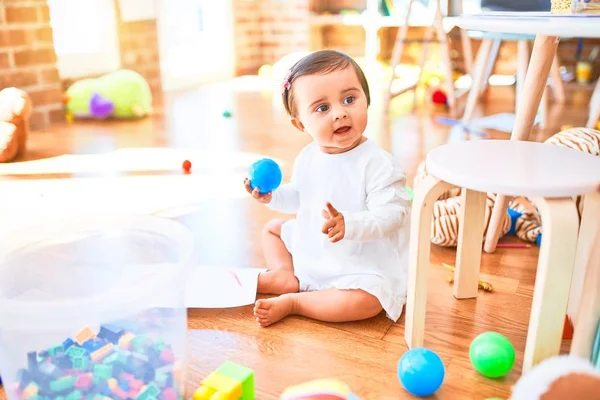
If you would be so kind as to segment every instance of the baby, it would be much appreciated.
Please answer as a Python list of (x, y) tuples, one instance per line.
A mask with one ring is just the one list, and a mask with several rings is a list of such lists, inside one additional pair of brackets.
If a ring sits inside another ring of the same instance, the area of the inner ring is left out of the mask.
[(296, 219), (272, 220), (265, 227), (262, 240), (268, 270), (258, 276), (258, 293), (280, 295), (272, 298), (256, 300), (254, 310), (255, 319), (262, 326), (268, 326), (292, 314), (330, 322), (354, 321), (370, 318), (385, 310), (387, 316), (395, 322), (401, 314), (406, 297), (410, 211), (410, 199), (405, 187), (406, 176), (401, 167), (391, 155), (363, 136), (367, 123), (367, 110), (370, 103), (370, 92), (364, 73), (352, 58), (338, 51), (324, 50), (312, 53), (299, 61), (292, 67), (283, 83), (282, 99), (293, 126), (311, 136), (313, 142), (305, 147), (296, 158), (290, 182), (269, 193), (260, 195), (258, 186), (252, 190), (247, 178), (244, 183), (249, 194), (272, 210), (296, 215)]

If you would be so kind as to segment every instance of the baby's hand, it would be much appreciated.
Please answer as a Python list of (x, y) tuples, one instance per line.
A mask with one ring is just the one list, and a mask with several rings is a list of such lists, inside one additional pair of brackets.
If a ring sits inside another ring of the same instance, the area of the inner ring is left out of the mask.
[(261, 194), (258, 187), (255, 187), (254, 190), (251, 188), (249, 179), (247, 178), (248, 177), (244, 178), (244, 185), (246, 189), (247, 192), (252, 195), (253, 199), (254, 198), (261, 203), (266, 204), (270, 203), (270, 202), (272, 198), (272, 193), (270, 192), (265, 194)]
[(323, 225), (322, 229), (322, 233), (327, 234), (331, 243), (337, 242), (343, 239), (345, 234), (345, 223), (344, 216), (335, 209), (331, 204), (332, 203), (326, 202), (326, 210), (322, 210), (322, 214), (326, 221)]

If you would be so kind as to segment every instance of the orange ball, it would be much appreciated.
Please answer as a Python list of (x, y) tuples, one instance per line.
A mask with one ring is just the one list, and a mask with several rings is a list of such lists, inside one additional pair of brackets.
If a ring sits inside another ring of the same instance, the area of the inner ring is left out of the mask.
[(182, 165), (182, 167), (185, 173), (189, 173), (191, 170), (192, 165), (190, 161), (189, 160), (185, 160)]

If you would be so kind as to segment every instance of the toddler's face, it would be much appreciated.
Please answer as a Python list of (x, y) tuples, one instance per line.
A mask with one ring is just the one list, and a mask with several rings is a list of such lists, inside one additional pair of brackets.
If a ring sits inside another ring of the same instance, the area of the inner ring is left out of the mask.
[(357, 75), (352, 67), (348, 67), (342, 70), (337, 70), (324, 75), (319, 74), (302, 76), (294, 80), (294, 98), (296, 103), (297, 117), (292, 119), (292, 123), (299, 129), (307, 132), (325, 153), (342, 153), (354, 147), (360, 142), (367, 123), (367, 100)]

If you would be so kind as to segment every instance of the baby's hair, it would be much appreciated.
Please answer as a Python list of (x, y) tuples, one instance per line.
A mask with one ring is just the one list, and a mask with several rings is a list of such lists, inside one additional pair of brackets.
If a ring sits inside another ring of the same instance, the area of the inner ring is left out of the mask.
[(296, 109), (294, 103), (294, 88), (293, 81), (301, 76), (317, 74), (326, 74), (338, 70), (342, 70), (350, 66), (354, 69), (367, 99), (367, 105), (370, 105), (370, 93), (368, 83), (362, 70), (356, 62), (349, 56), (341, 52), (333, 50), (321, 50), (312, 53), (304, 57), (294, 64), (290, 70), (283, 83), (282, 100), (287, 113), (292, 117), (296, 117)]

